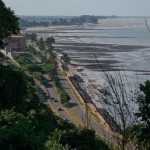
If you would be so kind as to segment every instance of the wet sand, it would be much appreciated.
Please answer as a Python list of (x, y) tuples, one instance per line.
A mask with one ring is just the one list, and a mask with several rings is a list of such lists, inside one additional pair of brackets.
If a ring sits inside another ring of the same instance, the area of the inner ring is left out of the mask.
[(145, 46), (133, 45), (120, 45), (106, 44), (80, 43), (59, 43), (59, 42), (54, 45), (55, 47), (55, 51), (62, 54), (62, 53), (67, 51), (68, 55), (71, 57), (72, 63), (73, 66), (76, 67), (79, 65), (83, 67), (83, 68), (95, 70), (100, 71), (101, 69), (103, 70), (112, 71), (118, 69), (119, 64), (122, 63), (121, 61), (117, 60), (113, 57), (114, 53), (119, 53), (117, 52), (123, 53), (121, 52), (129, 53), (142, 49), (146, 48)]

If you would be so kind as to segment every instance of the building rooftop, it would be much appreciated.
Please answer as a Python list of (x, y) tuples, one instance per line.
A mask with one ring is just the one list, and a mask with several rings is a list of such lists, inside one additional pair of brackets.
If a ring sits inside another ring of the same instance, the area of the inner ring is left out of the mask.
[(19, 35), (12, 35), (11, 38), (25, 38), (25, 36)]

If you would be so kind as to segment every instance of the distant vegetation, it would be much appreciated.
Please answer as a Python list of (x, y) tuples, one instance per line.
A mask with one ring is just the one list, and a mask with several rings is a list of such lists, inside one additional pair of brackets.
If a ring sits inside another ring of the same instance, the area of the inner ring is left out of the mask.
[(23, 28), (29, 27), (44, 26), (51, 26), (49, 25), (57, 26), (64, 25), (62, 26), (69, 25), (82, 25), (86, 23), (94, 23), (94, 24), (98, 23), (98, 19), (102, 18), (106, 18), (105, 17), (99, 16), (94, 16), (86, 15), (82, 15), (84, 16), (72, 17), (65, 17), (53, 18), (49, 18), (45, 19), (44, 17), (42, 18), (35, 17), (31, 19), (30, 17), (26, 18), (21, 17), (20, 22), (20, 27)]
[(38, 22), (34, 20), (35, 21), (31, 21), (20, 19), (20, 23), (19, 21), (20, 25), (20, 28), (32, 27), (41, 26), (49, 26), (50, 25), (48, 21), (42, 21)]
[(55, 20), (51, 22), (51, 25), (83, 25), (85, 23), (94, 23), (94, 24), (98, 23), (98, 18), (96, 16), (92, 16), (84, 15), (86, 16), (73, 17), (69, 19), (61, 18), (59, 20)]

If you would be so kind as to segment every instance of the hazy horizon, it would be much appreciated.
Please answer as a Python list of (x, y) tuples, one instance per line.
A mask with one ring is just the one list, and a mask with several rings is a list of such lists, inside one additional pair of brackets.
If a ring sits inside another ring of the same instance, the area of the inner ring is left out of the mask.
[(3, 0), (7, 7), (11, 7), (12, 11), (13, 9), (16, 15), (25, 16), (73, 16), (88, 15), (109, 16), (115, 15), (118, 16), (150, 16), (150, 10), (149, 8), (150, 4), (150, 0), (145, 0), (144, 2), (140, 0), (131, 0), (133, 1), (127, 0), (126, 1), (120, 0), (115, 0), (111, 1), (107, 0), (81, 0), (83, 1), (77, 0), (66, 0), (62, 1), (56, 0), (55, 1), (49, 0), (36, 1), (36, 0), (29, 1), (29, 0), (24, 1), (16, 0), (11, 1), (9, 0)]
[[(18, 15), (16, 16), (29, 17), (72, 17), (83, 16), (81, 15), (69, 15), (71, 16), (67, 15)], [(84, 15), (95, 16), (99, 16), (110, 17), (115, 16), (113, 17), (127, 18), (146, 18), (144, 17), (150, 18), (150, 14), (149, 16), (124, 16), (110, 15), (98, 15), (86, 14), (82, 14)]]

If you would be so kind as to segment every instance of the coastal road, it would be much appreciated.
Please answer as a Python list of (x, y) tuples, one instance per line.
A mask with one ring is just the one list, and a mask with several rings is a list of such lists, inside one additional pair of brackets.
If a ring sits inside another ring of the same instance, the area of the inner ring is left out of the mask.
[(85, 115), (84, 114), (76, 100), (75, 101), (76, 98), (72, 92), (72, 91), (67, 83), (66, 79), (63, 77), (60, 71), (61, 70), (57, 70), (59, 81), (60, 79), (61, 84), (64, 88), (66, 92), (67, 92), (70, 97), (69, 104), (70, 102), (70, 106), (72, 110), (78, 117), (79, 119), (80, 117), (80, 121), (82, 121)]
[[(77, 99), (72, 92), (72, 91), (69, 86), (65, 78), (62, 76), (60, 71), (58, 69), (58, 76), (60, 80), (61, 83), (70, 97), (71, 99), (70, 98), (71, 107), (72, 111), (76, 114), (77, 117), (81, 119), (81, 122), (84, 117), (85, 119), (85, 114), (83, 110), (78, 103), (78, 101)], [(52, 102), (56, 109), (59, 108), (61, 108), (61, 110), (58, 110), (58, 112), (62, 119), (63, 118), (68, 118), (69, 120), (73, 120), (70, 116), (64, 109), (64, 108), (60, 102), (57, 93), (54, 88), (53, 85), (52, 85), (50, 80), (47, 80), (47, 84), (46, 87), (52, 101)], [(112, 142), (116, 143), (116, 141), (113, 135), (109, 132), (105, 130), (102, 126), (102, 125), (99, 124), (92, 119), (90, 121), (90, 127), (92, 128), (99, 134), (107, 139), (108, 139)], [(6, 58), (6, 60), (9, 59), (7, 60), (14, 62), (12, 63), (16, 62), (11, 60), (13, 59), (9, 57), (10, 58)], [(75, 123), (76, 125), (76, 122)]]
[[(63, 86), (70, 97), (71, 98), (69, 102), (71, 103), (71, 108), (74, 113), (75, 113), (82, 121), (84, 117), (85, 119), (85, 113), (78, 103), (78, 100), (77, 99), (70, 88), (66, 80), (62, 75), (60, 71), (61, 70), (57, 70), (58, 74), (58, 76), (62, 85)], [(115, 138), (112, 134), (113, 133), (111, 133), (102, 127), (102, 125), (98, 123), (91, 118), (90, 121), (90, 128), (94, 129), (99, 135), (107, 139), (108, 139), (112, 142), (118, 143), (117, 142)]]
[(68, 118), (70, 121), (70, 117), (67, 113), (63, 108), (62, 104), (60, 103), (58, 95), (53, 86), (50, 80), (47, 80), (47, 84), (46, 87), (48, 92), (50, 96), (51, 101), (58, 112), (62, 119), (63, 117), (63, 119)]

